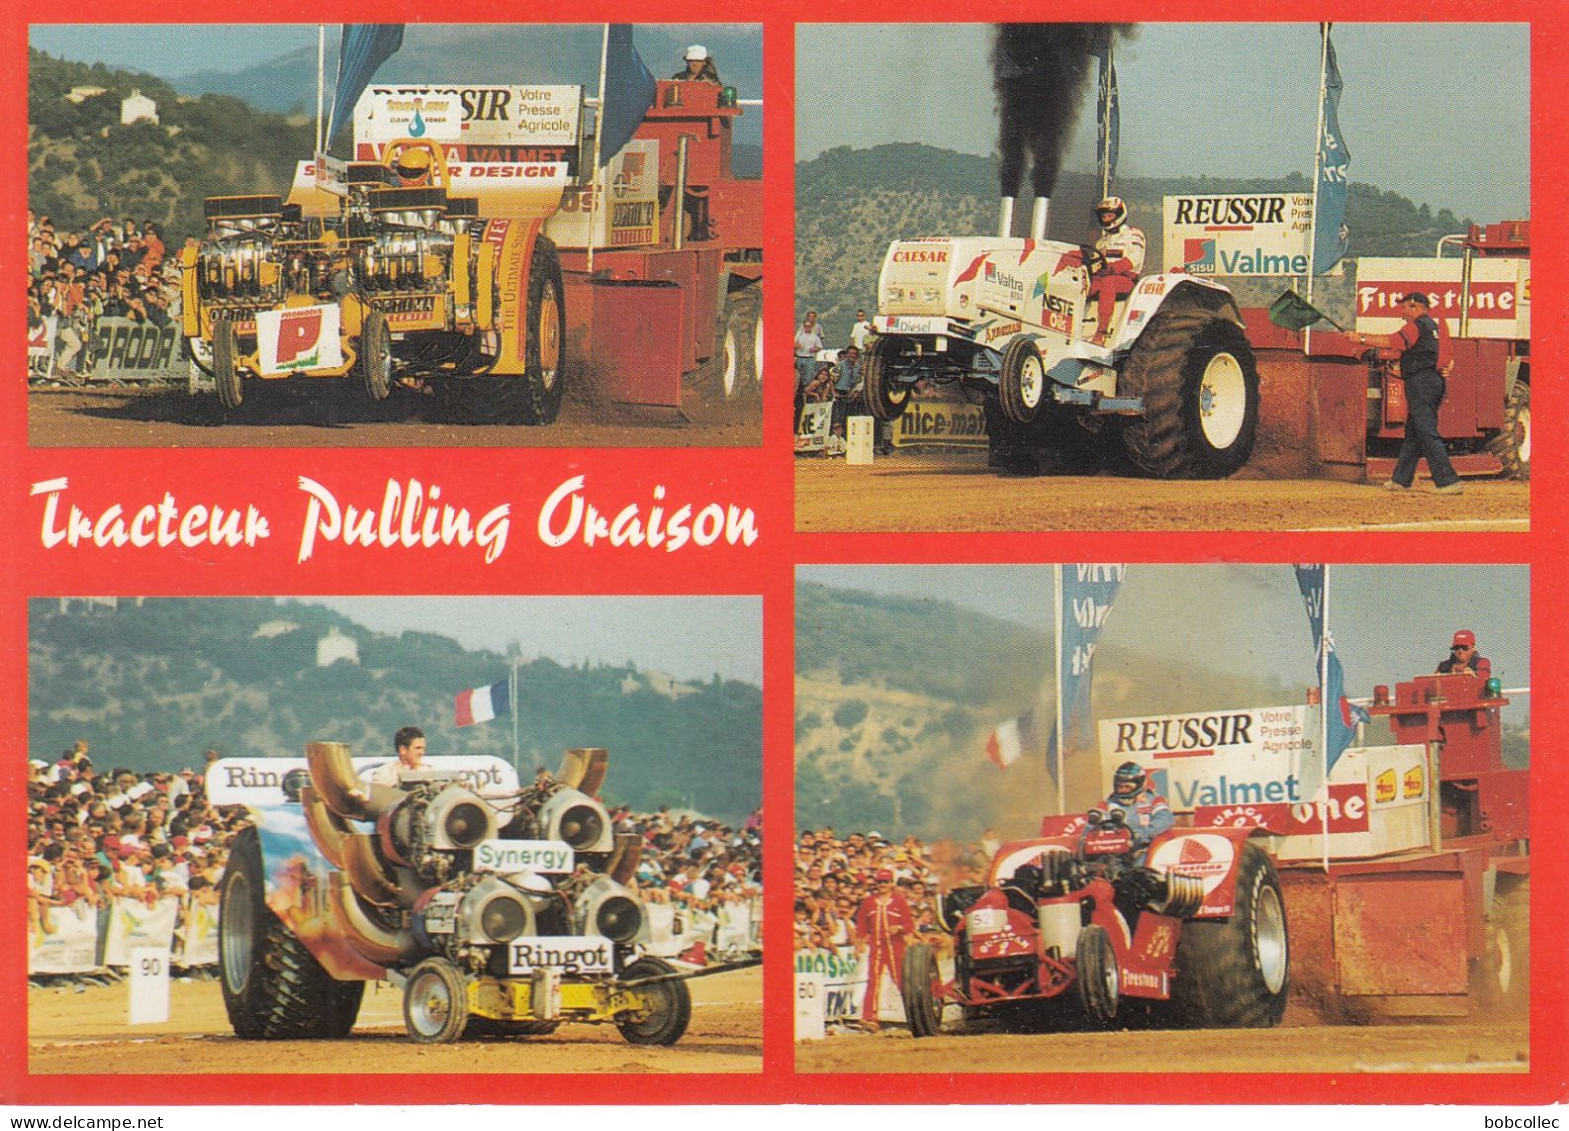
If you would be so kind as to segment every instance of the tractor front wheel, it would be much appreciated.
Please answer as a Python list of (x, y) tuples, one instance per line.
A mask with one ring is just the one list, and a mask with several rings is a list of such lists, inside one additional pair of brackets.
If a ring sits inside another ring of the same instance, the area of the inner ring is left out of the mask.
[(1080, 1002), (1087, 1017), (1099, 1025), (1108, 1026), (1115, 1020), (1120, 1002), (1120, 976), (1116, 956), (1107, 931), (1099, 925), (1092, 924), (1081, 928), (1076, 945), (1076, 985)]
[(896, 380), (891, 371), (894, 360), (903, 352), (897, 338), (878, 338), (869, 348), (863, 370), (865, 399), (871, 414), (879, 421), (888, 422), (896, 420), (902, 415), (910, 395), (910, 386)]
[(224, 408), (232, 411), (240, 408), (243, 399), (242, 376), (238, 363), (238, 339), (234, 324), (226, 320), (215, 320), (213, 326), (212, 362), (214, 379), (219, 400)]
[(463, 1034), (469, 1022), (467, 988), (463, 975), (451, 961), (443, 957), (431, 957), (420, 963), (409, 976), (404, 988), (403, 1010), (406, 1030), (411, 1039), (420, 1043), (451, 1043)]
[[(617, 1018), (616, 1024), (624, 1039), (635, 1045), (673, 1046), (684, 1035), (690, 1022), (691, 1012), (690, 992), (684, 980), (672, 978), (635, 987), (632, 991), (642, 1000), (643, 1008), (637, 1012)], [(622, 976), (627, 982), (675, 974), (675, 968), (660, 958), (642, 957), (628, 966)]]
[(999, 384), (999, 397), (1003, 413), (1015, 423), (1027, 424), (1034, 420), (1045, 398), (1047, 380), (1043, 361), (1033, 342), (1021, 335), (1009, 343), (1003, 355)]
[(360, 336), (358, 366), (362, 384), (372, 401), (385, 400), (390, 395), (393, 360), (391, 332), (386, 316), (382, 311), (373, 309), (366, 316)]

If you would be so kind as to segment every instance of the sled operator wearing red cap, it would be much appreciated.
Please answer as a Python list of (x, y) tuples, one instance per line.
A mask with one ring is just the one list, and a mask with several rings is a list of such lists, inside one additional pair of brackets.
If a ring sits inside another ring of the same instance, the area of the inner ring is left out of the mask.
[(1485, 681), (1491, 677), (1490, 660), (1477, 653), (1475, 634), (1469, 630), (1459, 630), (1454, 634), (1450, 655), (1440, 662), (1436, 670), (1438, 674), (1457, 674), (1468, 672)]

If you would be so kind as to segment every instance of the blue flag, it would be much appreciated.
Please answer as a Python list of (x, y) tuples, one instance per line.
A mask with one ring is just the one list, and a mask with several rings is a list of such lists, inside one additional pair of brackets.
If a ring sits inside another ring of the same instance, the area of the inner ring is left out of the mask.
[(1329, 771), (1355, 739), (1357, 722), (1367, 722), (1371, 717), (1362, 707), (1351, 704), (1345, 694), (1342, 666), (1334, 650), (1332, 637), (1326, 632), (1324, 612), (1325, 600), (1326, 566), (1322, 564), (1299, 564), (1294, 567), (1299, 588), (1305, 602), (1316, 649), (1328, 649), (1327, 664), (1320, 653), (1315, 669), (1324, 673), (1324, 679), (1320, 686), (1320, 702), (1326, 716), (1327, 754), (1326, 763)]
[(1314, 220), (1314, 272), (1319, 275), (1330, 271), (1348, 251), (1349, 231), (1345, 223), (1345, 216), (1349, 185), (1350, 155), (1345, 143), (1338, 120), (1338, 111), (1343, 85), (1327, 23), (1323, 31), (1326, 63), (1322, 110), (1323, 131), (1318, 141), (1318, 161), (1317, 202)]
[(1115, 68), (1110, 47), (1099, 53), (1099, 92), (1097, 108), (1098, 136), (1098, 164), (1107, 183), (1115, 177), (1119, 148), (1120, 126), (1120, 105)]
[[(1126, 572), (1126, 564), (1080, 564), (1062, 566), (1061, 623), (1057, 626), (1061, 685), (1062, 732), (1066, 751), (1081, 751), (1093, 745), (1091, 702), (1093, 664), (1097, 641)], [(1058, 750), (1055, 727), (1049, 745), (1047, 765), (1054, 781), (1060, 780), (1060, 764), (1063, 752)]]
[(347, 24), (343, 27), (339, 56), (337, 85), (329, 118), (328, 148), (345, 123), (352, 117), (355, 105), (378, 68), (402, 47), (404, 24)]
[(604, 103), (600, 110), (600, 167), (607, 165), (633, 136), (656, 97), (655, 80), (642, 60), (633, 42), (633, 26), (624, 24), (608, 25), (606, 57)]

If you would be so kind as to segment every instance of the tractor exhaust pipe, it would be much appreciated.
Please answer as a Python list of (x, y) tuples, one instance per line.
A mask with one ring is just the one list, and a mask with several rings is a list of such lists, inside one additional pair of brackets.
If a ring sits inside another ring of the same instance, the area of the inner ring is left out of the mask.
[(1031, 239), (1038, 241), (1044, 241), (1049, 208), (1049, 198), (1037, 196), (1034, 201), (1031, 223)]
[(1000, 206), (998, 236), (1005, 239), (1011, 236), (1015, 198), (1011, 196), (1003, 196), (1000, 200)]

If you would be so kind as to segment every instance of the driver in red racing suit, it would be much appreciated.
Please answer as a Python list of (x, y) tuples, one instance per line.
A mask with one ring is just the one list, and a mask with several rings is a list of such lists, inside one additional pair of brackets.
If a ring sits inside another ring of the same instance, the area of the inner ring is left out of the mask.
[(885, 970), (890, 973), (896, 986), (901, 986), (906, 937), (915, 931), (914, 915), (905, 897), (895, 889), (893, 872), (884, 867), (875, 873), (876, 891), (863, 899), (855, 917), (856, 933), (867, 945), (867, 984), (862, 1010), (863, 1027), (873, 1031), (879, 1030), (878, 1005), (881, 979)]
[(1151, 788), (1147, 771), (1137, 763), (1129, 761), (1119, 766), (1114, 775), (1112, 794), (1088, 814), (1090, 826), (1101, 824), (1108, 819), (1125, 824), (1131, 832), (1135, 849), (1145, 848), (1157, 837), (1174, 826), (1174, 815), (1166, 799)]
[(1097, 305), (1097, 329), (1090, 341), (1095, 345), (1104, 345), (1108, 338), (1111, 320), (1117, 298), (1130, 294), (1142, 268), (1145, 256), (1146, 240), (1143, 232), (1127, 223), (1127, 208), (1122, 198), (1113, 196), (1098, 202), (1094, 212), (1103, 232), (1094, 246), (1101, 258), (1094, 264), (1095, 270), (1089, 289), (1089, 296)]

